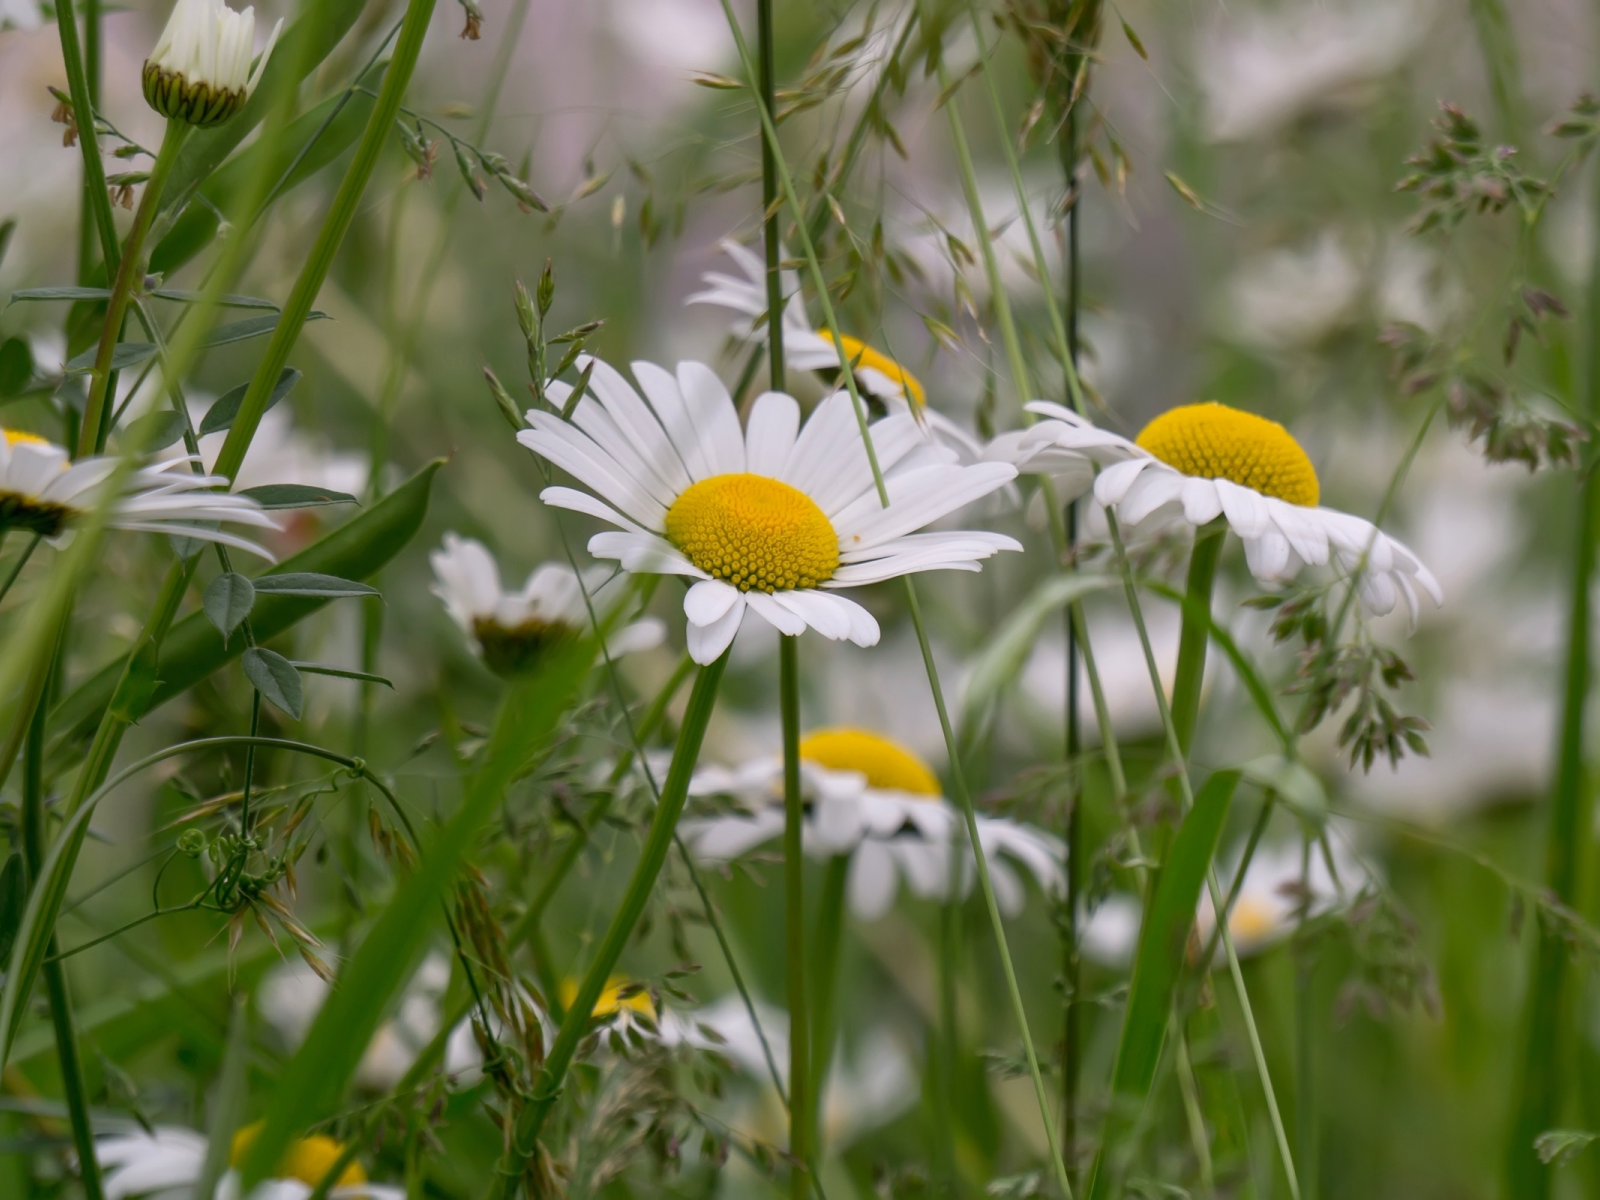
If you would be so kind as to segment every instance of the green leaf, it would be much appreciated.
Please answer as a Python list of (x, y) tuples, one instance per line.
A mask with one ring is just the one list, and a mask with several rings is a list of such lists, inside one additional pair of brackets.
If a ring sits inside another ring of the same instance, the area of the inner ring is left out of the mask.
[(265, 1176), (294, 1137), (335, 1110), (372, 1036), (425, 945), (461, 859), (499, 806), (505, 791), (552, 732), (595, 658), (597, 645), (587, 637), (566, 644), (535, 674), (510, 684), (479, 770), (469, 783), (465, 801), (450, 820), (429, 834), (426, 852), (346, 964), (301, 1047), (284, 1068), (266, 1108), (263, 1127), (239, 1168), (245, 1181)]
[(203, 596), (203, 610), (221, 634), (225, 645), (233, 633), (249, 614), (255, 602), (256, 590), (251, 581), (243, 575), (231, 571), (218, 576), (206, 589)]
[(1086, 595), (1115, 585), (1118, 581), (1108, 576), (1074, 574), (1051, 576), (1033, 591), (1002, 624), (975, 657), (964, 697), (960, 728), (964, 745), (981, 733), (992, 719), (1000, 697), (1016, 678), (1038, 638), (1044, 622), (1049, 616)]
[(111, 289), (101, 287), (87, 287), (63, 286), (20, 289), (11, 293), (7, 306), (20, 301), (97, 300), (107, 300), (111, 295)]
[(262, 508), (270, 510), (293, 509), (359, 503), (354, 496), (324, 488), (295, 484), (267, 484), (241, 490), (238, 494), (254, 499)]
[(1600, 1135), (1594, 1132), (1577, 1130), (1550, 1130), (1541, 1134), (1535, 1139), (1534, 1148), (1540, 1159), (1545, 1165), (1558, 1165), (1570, 1160), (1598, 1139)]
[(1213, 859), (1241, 772), (1231, 770), (1215, 772), (1201, 789), (1175, 835), (1156, 882), (1154, 896), (1144, 915), (1112, 1081), (1113, 1098), (1086, 1192), (1091, 1200), (1103, 1200), (1116, 1190), (1104, 1161), (1107, 1151), (1114, 1151), (1137, 1119), (1153, 1084), (1202, 888)]
[(258, 577), (253, 582), (257, 593), (268, 595), (321, 597), (326, 599), (378, 595), (379, 591), (369, 585), (326, 574), (311, 572), (282, 572)]
[[(256, 309), (279, 310), (279, 305), (269, 299), (233, 294), (222, 294), (216, 300), (217, 306)], [(201, 291), (178, 289), (158, 289), (148, 293), (153, 297), (184, 303), (199, 303), (205, 294)]]
[[(431, 484), (443, 460), (431, 463), (395, 491), (307, 549), (280, 564), (283, 572), (318, 572), (354, 580), (369, 577), (391, 561), (415, 535), (426, 513)], [(242, 642), (230, 650), (205, 614), (198, 613), (175, 623), (162, 645), (159, 679), (149, 699), (130, 715), (136, 719), (180, 694), (242, 653)], [(62, 731), (55, 752), (73, 753), (72, 746), (92, 733), (122, 674), (124, 662), (120, 657), (84, 682), (52, 711), (51, 727)], [(270, 640), (323, 606), (329, 596), (259, 596), (251, 621), (259, 640)]]
[(13, 851), (0, 871), (0, 960), (9, 960), (26, 904), (27, 894), (23, 860), (20, 851)]
[(304, 673), (344, 678), (382, 685), (394, 690), (393, 682), (382, 676), (356, 670), (338, 668), (326, 665), (297, 661), (293, 661), (291, 665)]
[[(281, 314), (274, 314), (244, 319), (219, 326), (210, 333), (203, 344), (207, 347), (215, 347), (253, 338), (267, 334), (275, 330), (281, 318)], [(306, 317), (307, 322), (327, 318), (327, 314), (313, 309)]]
[[(157, 353), (157, 348), (154, 344), (142, 342), (121, 342), (114, 348), (111, 361), (111, 370), (121, 370), (142, 364)], [(69, 373), (89, 372), (94, 366), (98, 352), (98, 345), (89, 349), (69, 360), (64, 369)]]
[(169, 408), (148, 413), (128, 425), (124, 436), (131, 442), (140, 446), (144, 452), (153, 453), (174, 444), (182, 438), (186, 425), (183, 416)]
[(255, 688), (268, 700), (281, 710), (298, 720), (303, 711), (303, 690), (299, 672), (289, 660), (272, 650), (252, 646), (244, 651), (241, 662), (245, 674)]
[[(198, 432), (202, 436), (228, 429), (235, 418), (249, 386), (247, 382), (229, 390), (209, 407), (201, 421)], [(302, 372), (286, 366), (280, 373), (278, 380), (269, 396), (266, 408), (269, 410), (287, 396), (302, 377)]]
[(13, 397), (23, 392), (33, 378), (34, 364), (31, 350), (27, 341), (19, 337), (11, 337), (0, 344), (0, 397)]

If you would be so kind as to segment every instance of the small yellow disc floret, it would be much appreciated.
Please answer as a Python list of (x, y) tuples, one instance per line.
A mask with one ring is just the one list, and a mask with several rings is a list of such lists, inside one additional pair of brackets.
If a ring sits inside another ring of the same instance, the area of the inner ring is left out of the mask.
[(13, 446), (20, 444), (50, 445), (47, 439), (38, 435), (26, 432), (7, 429), (0, 429), (0, 436), (4, 437), (8, 445)]
[(870, 368), (901, 384), (905, 392), (907, 400), (917, 407), (925, 406), (925, 390), (919, 380), (896, 361), (857, 339), (846, 335), (841, 335), (835, 344), (841, 349), (844, 358), (854, 369)]
[(667, 539), (699, 569), (742, 590), (774, 591), (813, 588), (832, 577), (839, 564), (838, 537), (827, 517), (809, 496), (780, 480), (753, 474), (725, 474), (702, 480), (682, 492), (666, 513), (665, 528)]
[[(344, 1146), (328, 1136), (315, 1135), (292, 1142), (271, 1177), (280, 1180), (295, 1180), (315, 1188), (344, 1152)], [(231, 1144), (230, 1165), (238, 1167), (265, 1123), (258, 1121), (236, 1131)], [(352, 1161), (337, 1178), (336, 1186), (351, 1186), (367, 1182), (367, 1177), (360, 1165)]]
[[(624, 998), (620, 994), (629, 981), (613, 976), (608, 981), (592, 1012), (591, 1017), (604, 1018), (615, 1016), (625, 1009), (638, 1013), (654, 1021), (656, 1014), (648, 991), (642, 990), (636, 991)], [(563, 1008), (570, 1008), (578, 997), (579, 985), (576, 979), (566, 978), (560, 983), (559, 992)]]
[(932, 797), (942, 795), (942, 790), (935, 774), (918, 756), (900, 744), (879, 735), (855, 728), (842, 727), (815, 731), (800, 743), (800, 758), (828, 769), (858, 772), (865, 776), (870, 787)]
[(1187, 475), (1209, 479), (1224, 479), (1295, 505), (1314, 507), (1319, 501), (1319, 483), (1310, 458), (1285, 428), (1277, 422), (1214, 402), (1177, 407), (1152, 420), (1137, 437), (1137, 444), (1161, 461)]

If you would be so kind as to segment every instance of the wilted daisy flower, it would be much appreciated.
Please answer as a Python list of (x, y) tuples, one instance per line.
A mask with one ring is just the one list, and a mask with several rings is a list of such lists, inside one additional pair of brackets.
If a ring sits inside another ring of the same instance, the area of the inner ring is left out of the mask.
[(1183, 520), (1199, 529), (1222, 516), (1244, 543), (1249, 570), (1262, 582), (1282, 582), (1305, 565), (1333, 564), (1349, 575), (1360, 571), (1360, 594), (1370, 612), (1384, 614), (1403, 598), (1414, 622), (1418, 609), (1418, 588), (1440, 605), (1443, 595), (1435, 578), (1410, 549), (1360, 517), (1319, 506), (1319, 482), (1311, 459), (1281, 424), (1216, 402), (1179, 406), (1150, 421), (1134, 442), (1102, 429), (1060, 405), (1035, 400), (1027, 408), (1045, 419), (1028, 429), (1004, 435), (991, 444), (990, 455), (1054, 478), (1064, 500), (1093, 491), (1096, 501), (1132, 527), (1153, 517)]
[[(1258, 847), (1248, 866), (1237, 898), (1229, 909), (1228, 928), (1238, 954), (1245, 957), (1266, 950), (1294, 932), (1300, 920), (1300, 907), (1305, 903), (1307, 919), (1347, 909), (1366, 891), (1373, 879), (1363, 863), (1337, 839), (1330, 839), (1334, 869), (1331, 873), (1320, 847), (1313, 845), (1308, 863), (1303, 862), (1300, 842)], [(1107, 966), (1125, 966), (1132, 962), (1140, 931), (1141, 908), (1138, 900), (1120, 892), (1107, 897), (1085, 921), (1081, 936), (1084, 953)], [(1202, 943), (1208, 942), (1215, 927), (1215, 912), (1208, 892), (1202, 892), (1194, 930)], [(1227, 887), (1236, 872), (1237, 857), (1232, 865), (1218, 872)]]
[[(0, 429), (0, 532), (16, 529), (34, 533), (60, 545), (73, 523), (97, 505), (101, 487), (116, 469), (117, 459), (107, 456), (84, 458), (73, 464), (67, 451), (34, 434)], [(223, 543), (271, 559), (271, 555), (255, 543), (208, 526), (208, 522), (229, 522), (276, 530), (276, 523), (249, 497), (212, 490), (230, 484), (226, 477), (193, 474), (188, 458), (177, 458), (135, 470), (126, 477), (121, 496), (111, 505), (110, 526), (129, 531), (158, 532)]]
[[(800, 745), (802, 781), (807, 807), (803, 836), (804, 850), (816, 858), (851, 857), (847, 889), (853, 912), (865, 921), (881, 917), (892, 904), (902, 878), (914, 894), (927, 899), (947, 899), (953, 882), (964, 897), (975, 879), (972, 861), (964, 856), (953, 881), (949, 849), (964, 846), (967, 831), (961, 813), (943, 798), (941, 786), (931, 769), (908, 749), (875, 733), (851, 728), (819, 730), (805, 738)], [(744, 811), (683, 822), (682, 833), (691, 853), (707, 862), (732, 860), (780, 835), (784, 827), (782, 763), (776, 758), (762, 758), (732, 771), (714, 767), (699, 770), (690, 785), (691, 796), (728, 795), (744, 805)], [(1054, 836), (1007, 819), (978, 817), (979, 836), (1001, 908), (1010, 916), (1020, 911), (1026, 892), (1011, 863), (1025, 867), (1047, 893), (1061, 888), (1063, 847)]]
[[(107, 1171), (103, 1182), (106, 1200), (148, 1196), (188, 1196), (203, 1173), (208, 1144), (205, 1135), (180, 1127), (158, 1126), (153, 1132), (139, 1131), (96, 1139), (96, 1159)], [(306, 1200), (345, 1151), (340, 1143), (325, 1135), (315, 1135), (291, 1142), (274, 1175), (251, 1192), (250, 1200)], [(329, 1195), (340, 1200), (404, 1200), (405, 1189), (370, 1183), (360, 1165), (352, 1161), (341, 1173)], [(259, 1121), (238, 1131), (233, 1140), (229, 1167), (236, 1168), (262, 1127)], [(239, 1200), (241, 1193), (237, 1171), (230, 1168), (217, 1188), (216, 1200)]]
[[(898, 362), (852, 336), (841, 334), (837, 343), (827, 330), (814, 330), (808, 322), (798, 280), (793, 271), (780, 272), (781, 291), (787, 296), (782, 318), (786, 367), (804, 371), (838, 372), (842, 361), (849, 363), (859, 390), (880, 401), (890, 413), (909, 413), (926, 426), (933, 439), (955, 451), (960, 462), (975, 462), (982, 457), (982, 446), (972, 435), (938, 411), (927, 406), (925, 389), (919, 380)], [(701, 275), (708, 289), (688, 296), (686, 303), (710, 304), (739, 312), (749, 319), (735, 321), (734, 332), (737, 337), (762, 341), (768, 336), (765, 262), (746, 247), (728, 239), (720, 244), (744, 274), (743, 278), (712, 270)]]
[(261, 79), (283, 22), (277, 22), (252, 73), (255, 26), (253, 6), (235, 13), (221, 0), (177, 0), (161, 37), (143, 67), (142, 81), (146, 101), (162, 116), (205, 128), (225, 121), (242, 107)]
[[(429, 555), (436, 579), (431, 590), (443, 601), (450, 616), (475, 644), (488, 668), (505, 677), (528, 670), (550, 646), (586, 631), (591, 623), (583, 595), (586, 588), (602, 621), (611, 607), (627, 600), (625, 587), (604, 588), (611, 573), (602, 568), (585, 573), (581, 586), (577, 574), (566, 564), (547, 563), (532, 572), (519, 592), (505, 592), (494, 557), (480, 541), (445, 533), (443, 547)], [(646, 618), (623, 627), (611, 637), (607, 647), (613, 656), (653, 648), (664, 639), (665, 627), (657, 618)]]
[[(949, 452), (927, 442), (909, 415), (893, 415), (872, 425), (870, 433), (891, 503), (881, 505), (850, 396), (840, 393), (821, 402), (801, 429), (799, 403), (784, 393), (768, 392), (757, 398), (743, 431), (732, 398), (711, 369), (698, 362), (681, 362), (675, 375), (647, 361), (632, 364), (645, 399), (615, 370), (599, 360), (579, 359), (581, 370), (593, 363), (589, 390), (568, 421), (549, 412), (531, 411), (518, 441), (585, 483), (599, 497), (562, 486), (540, 493), (547, 503), (593, 515), (620, 527), (590, 540), (590, 554), (619, 561), (626, 571), (685, 575), (697, 580), (685, 597), (689, 650), (696, 663), (711, 663), (731, 644), (748, 607), (787, 636), (813, 628), (825, 637), (873, 646), (880, 632), (871, 614), (836, 591), (913, 573), (946, 569), (978, 570), (977, 563), (1000, 550), (1022, 548), (1013, 538), (986, 532), (915, 532), (1011, 481), (1016, 468), (1000, 462), (958, 466)], [(553, 383), (547, 390), (555, 403), (565, 403), (571, 389)]]

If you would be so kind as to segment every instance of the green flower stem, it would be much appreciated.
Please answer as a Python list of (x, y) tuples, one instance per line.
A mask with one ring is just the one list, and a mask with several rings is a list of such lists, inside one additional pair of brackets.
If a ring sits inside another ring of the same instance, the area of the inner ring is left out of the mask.
[(728, 658), (727, 653), (698, 671), (662, 793), (629, 885), (552, 1044), (534, 1091), (518, 1118), (507, 1155), (498, 1168), (487, 1194), (497, 1200), (508, 1200), (516, 1192), (545, 1121), (560, 1094), (565, 1076), (579, 1045), (589, 1030), (593, 1011), (645, 907), (672, 841)]
[[(1600, 481), (1592, 469), (1581, 474), (1573, 542), (1567, 653), (1563, 680), (1560, 737), (1545, 848), (1545, 886), (1556, 901), (1572, 910), (1585, 911), (1591, 865), (1589, 848), (1594, 824), (1594, 791), (1585, 760), (1585, 731), (1592, 672), (1591, 589), (1596, 566), (1596, 541), (1600, 531)], [(1519, 1199), (1541, 1200), (1550, 1194), (1552, 1172), (1535, 1154), (1534, 1138), (1559, 1124), (1570, 1082), (1576, 1030), (1571, 993), (1569, 946), (1558, 931), (1538, 925), (1524, 1020), (1522, 1059), (1507, 1156), (1507, 1193)], [(1590, 285), (1588, 338), (1590, 349), (1582, 414), (1591, 423), (1600, 415), (1600, 284), (1600, 253), (1597, 249)]]
[(1295, 966), (1295, 1033), (1296, 1139), (1298, 1164), (1304, 1178), (1305, 1200), (1315, 1200), (1318, 1190), (1314, 1024), (1314, 1014), (1312, 986), (1315, 969), (1314, 952), (1306, 927), (1309, 907), (1311, 838), (1307, 834), (1302, 848), (1301, 893), (1294, 950)]
[(285, 364), (355, 214), (397, 117), (403, 95), (411, 79), (437, 0), (409, 0), (397, 42), (363, 135), (310, 254), (295, 283), (214, 466), (217, 474), (235, 477), (266, 408), (267, 401)]
[[(1301, 1200), (1298, 1176), (1234, 943), (1224, 915), (1226, 911), (1213, 865), (1207, 868), (1206, 885), (1214, 912), (1220, 915), (1216, 924), (1246, 1028), (1256, 1070), (1265, 1097), (1280, 1157), (1292, 1200)], [(1143, 615), (1136, 584), (1115, 514), (1107, 509), (1107, 518), (1112, 542), (1156, 699), (1171, 762), (1177, 769), (1177, 777), (1185, 813), (1194, 805), (1194, 794), (1186, 756), (1180, 743), (1172, 706), (1168, 703)], [(1209, 612), (1209, 592), (1204, 599)]]
[(808, 1168), (813, 1154), (812, 1123), (815, 1107), (811, 1091), (813, 1065), (811, 1060), (804, 902), (804, 810), (800, 766), (798, 637), (780, 636), (780, 705), (782, 729), (785, 822), (783, 836), (785, 907), (786, 983), (790, 1025), (789, 1116), (790, 1192), (794, 1200), (804, 1200), (809, 1191)]
[(1065, 1200), (1071, 1200), (1073, 1192), (1063, 1160), (1055, 1122), (1045, 1089), (1038, 1055), (1031, 1034), (1001, 914), (994, 890), (986, 856), (982, 851), (973, 803), (961, 765), (957, 740), (948, 713), (939, 677), (913, 581), (908, 575), (902, 580), (949, 757), (951, 786), (965, 821), (968, 840), (974, 857), (978, 882), (996, 941), (1009, 996), (1028, 1066), (1057, 1184)]
[(1179, 749), (1184, 759), (1189, 755), (1197, 722), (1210, 632), (1208, 618), (1217, 570), (1225, 539), (1226, 523), (1219, 519), (1197, 530), (1189, 563), (1171, 708)]
[(55, 7), (64, 64), (68, 80), (68, 89), (78, 127), (78, 140), (84, 165), (83, 185), (84, 201), (92, 214), (108, 276), (119, 264), (118, 243), (105, 174), (95, 129), (95, 105), (89, 77), (85, 70), (73, 0), (57, 0)]
[(836, 1037), (838, 976), (840, 967), (845, 902), (850, 862), (849, 856), (837, 855), (829, 860), (825, 870), (815, 921), (811, 958), (815, 968), (812, 979), (810, 1097), (812, 1104), (811, 1128), (814, 1153), (819, 1159), (823, 1153), (821, 1112)]
[(144, 188), (118, 266), (97, 351), (90, 391), (79, 436), (78, 457), (103, 452), (110, 429), (109, 413), (110, 389), (114, 374), (111, 368), (112, 355), (121, 336), (125, 318), (136, 288), (142, 283), (145, 260), (144, 242), (160, 206), (166, 183), (191, 128), (185, 122), (169, 120), (156, 159)]

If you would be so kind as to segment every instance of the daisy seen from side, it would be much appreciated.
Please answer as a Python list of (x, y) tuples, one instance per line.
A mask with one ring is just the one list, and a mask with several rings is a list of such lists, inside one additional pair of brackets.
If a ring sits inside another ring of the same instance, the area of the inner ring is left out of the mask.
[[(936, 774), (910, 750), (876, 733), (853, 727), (813, 731), (800, 744), (802, 787), (807, 809), (801, 839), (806, 854), (821, 859), (849, 857), (847, 892), (852, 911), (862, 920), (875, 920), (890, 910), (902, 882), (919, 898), (940, 900), (968, 894), (976, 877), (975, 864), (966, 848), (967, 831), (961, 813), (945, 799)], [(690, 796), (732, 798), (740, 808), (720, 815), (685, 819), (681, 830), (691, 853), (706, 863), (734, 860), (781, 835), (784, 825), (782, 761), (768, 756), (732, 769), (706, 767), (697, 772), (690, 786)], [(978, 833), (1002, 911), (1012, 916), (1021, 911), (1027, 891), (1015, 867), (1021, 866), (1047, 894), (1058, 894), (1063, 886), (1064, 846), (1052, 835), (1006, 818), (977, 817)], [(961, 855), (958, 869), (952, 871), (951, 848)]]
[(1088, 493), (1130, 527), (1149, 521), (1178, 520), (1200, 529), (1222, 518), (1243, 543), (1250, 572), (1263, 583), (1282, 583), (1306, 566), (1329, 566), (1356, 580), (1366, 610), (1381, 616), (1403, 601), (1414, 624), (1419, 611), (1419, 593), (1442, 605), (1443, 594), (1433, 574), (1408, 547), (1363, 518), (1320, 505), (1320, 483), (1308, 454), (1280, 423), (1215, 402), (1179, 406), (1157, 417), (1133, 441), (1110, 432), (1057, 404), (1037, 400), (1026, 407), (1043, 419), (1028, 429), (1002, 435), (989, 446), (989, 456), (1053, 478), (1063, 501)]
[[(552, 486), (540, 493), (544, 502), (600, 518), (618, 528), (592, 537), (588, 549), (596, 558), (617, 560), (627, 572), (682, 575), (694, 580), (685, 598), (689, 650), (695, 662), (708, 665), (728, 649), (748, 609), (786, 635), (797, 636), (810, 627), (830, 639), (875, 645), (880, 629), (868, 610), (838, 591), (932, 570), (974, 570), (997, 551), (1022, 549), (1011, 537), (982, 531), (926, 531), (924, 527), (1011, 482), (1016, 467), (1001, 462), (958, 465), (952, 453), (928, 442), (909, 415), (890, 415), (868, 430), (890, 502), (881, 502), (851, 397), (840, 392), (822, 401), (802, 426), (799, 402), (784, 393), (768, 392), (756, 398), (745, 430), (727, 390), (710, 368), (698, 362), (681, 362), (675, 373), (645, 361), (632, 364), (643, 395), (601, 360), (579, 359), (579, 368), (591, 370), (589, 392), (575, 406), (570, 421), (552, 412), (530, 411), (518, 441), (591, 489)], [(571, 388), (552, 383), (547, 391), (556, 404), (566, 404)]]

